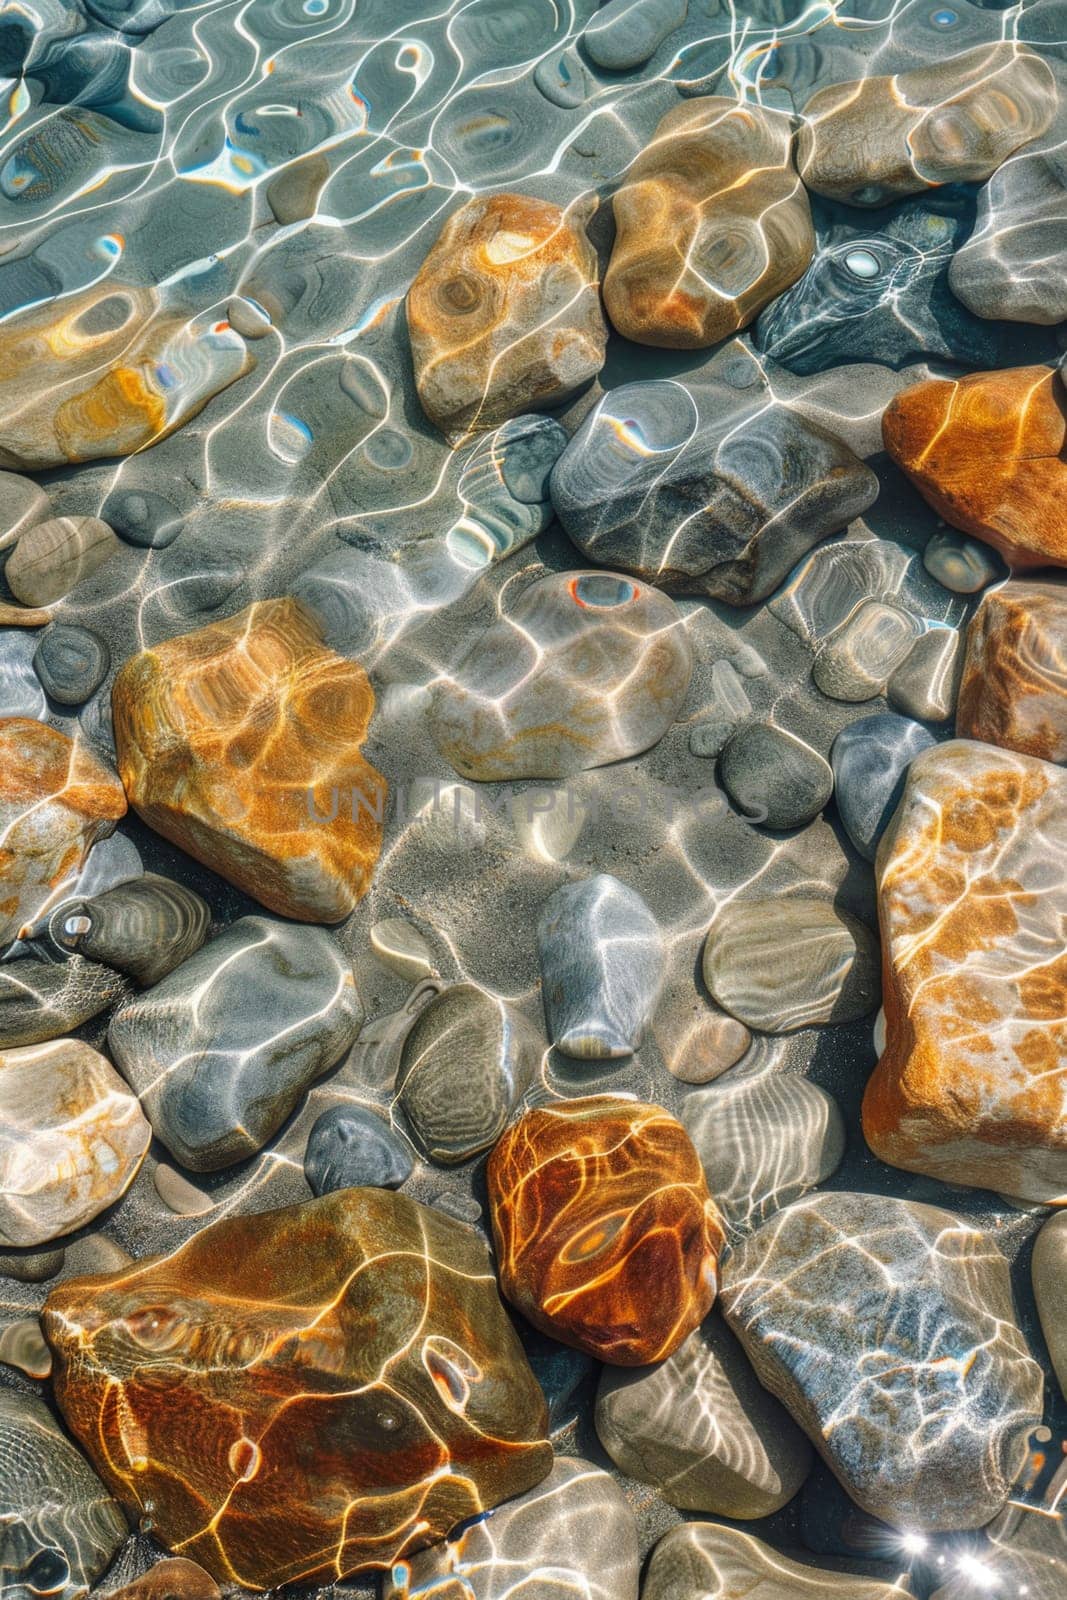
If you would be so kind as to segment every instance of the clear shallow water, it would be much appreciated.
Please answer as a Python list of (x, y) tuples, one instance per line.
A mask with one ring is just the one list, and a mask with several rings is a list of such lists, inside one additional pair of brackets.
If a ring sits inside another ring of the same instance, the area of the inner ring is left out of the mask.
[[(840, 726), (883, 705), (828, 701), (811, 684), (811, 651), (773, 610), (680, 601), (697, 666), (680, 721), (642, 758), (585, 774), (558, 792), (480, 818), (426, 731), (424, 690), (535, 574), (585, 564), (556, 527), (494, 565), (470, 591), (423, 621), (373, 587), (380, 563), (412, 539), (446, 539), (479, 520), (478, 464), (451, 451), (424, 416), (414, 390), (402, 298), (448, 215), (469, 196), (504, 188), (564, 203), (609, 196), (679, 94), (739, 93), (788, 110), (824, 84), (909, 69), (1002, 37), (1033, 43), (1059, 73), (1066, 31), (1062, 6), (909, 5), (689, 7), (689, 18), (640, 69), (600, 72), (571, 48), (595, 7), (538, 0), (424, 6), (412, 0), (185, 6), (136, 7), (7, 9), (5, 122), (0, 147), (0, 360), (7, 318), (89, 292), (96, 331), (128, 317), (131, 337), (159, 321), (168, 331), (155, 355), (177, 429), (141, 454), (39, 473), (57, 514), (93, 514), (132, 527), (171, 518), (182, 530), (165, 549), (125, 548), (56, 612), (104, 635), (116, 669), (134, 650), (289, 589), (315, 561), (338, 555), (366, 576), (373, 630), (364, 651), (379, 701), (367, 751), (395, 792), (373, 890), (340, 933), (371, 1018), (400, 1006), (407, 987), (371, 957), (369, 927), (403, 913), (425, 932), (444, 979), (468, 978), (518, 1003), (539, 1022), (535, 914), (553, 887), (590, 871), (614, 871), (643, 894), (671, 941), (668, 1004), (689, 1004), (703, 936), (719, 904), (742, 890), (810, 889), (873, 921), (873, 881), (832, 814), (793, 835), (772, 835), (746, 824), (715, 789), (714, 765), (691, 755), (688, 734), (709, 715), (715, 661), (736, 662), (756, 712), (826, 751)], [(946, 1204), (989, 1226), (1014, 1263), (1024, 1326), (1035, 1350), (1042, 1350), (1028, 1286), (1028, 1247), (1040, 1214), (889, 1170), (869, 1155), (858, 1127), (858, 1102), (875, 1058), (869, 1022), (761, 1042), (742, 1070), (804, 1071), (835, 1094), (849, 1123), (849, 1150), (832, 1186), (886, 1190)], [(318, 1085), (266, 1154), (205, 1182), (218, 1209), (259, 1209), (307, 1196), (299, 1163), (310, 1124), (326, 1104), (364, 1092), (340, 1073)], [(958, 626), (970, 609), (925, 579), (918, 557), (938, 523), (893, 468), (876, 458), (882, 491), (864, 526), (905, 553), (915, 610)], [(659, 1030), (633, 1063), (603, 1072), (547, 1055), (542, 1076), (550, 1094), (625, 1089), (676, 1108), (686, 1091), (664, 1067), (671, 1039)], [(153, 1188), (154, 1155), (104, 1231), (134, 1255), (173, 1247), (202, 1223), (170, 1212)], [(150, 866), (199, 887), (222, 925), (254, 906), (132, 820), (121, 826)], [(600, 385), (701, 372), (710, 353), (656, 351), (612, 337)], [(995, 366), (1055, 357), (1052, 329), (994, 323)], [(419, 1198), (485, 1196), (480, 1173), (419, 1168), (410, 1190)], [(107, 744), (107, 685), (79, 715), (47, 707), (48, 720)], [(629, 1485), (646, 1547), (677, 1515), (650, 1490)], [(586, 1403), (559, 1442), (602, 1461)], [(27, 692), (26, 645), (3, 635), (4, 676)], [(1050, 1381), (1048, 1477), (1067, 1422)], [(10, 1311), (39, 1302), (40, 1292), (2, 1280), (0, 1302)], [(796, 1505), (767, 1530), (773, 1542), (799, 1543)], [(603, 256), (611, 242), (610, 207), (602, 205), (589, 230)], [(869, 278), (871, 251), (853, 250), (850, 271)], [(194, 398), (218, 389), (200, 413), (181, 421)], [(934, 370), (960, 370), (940, 351)]]

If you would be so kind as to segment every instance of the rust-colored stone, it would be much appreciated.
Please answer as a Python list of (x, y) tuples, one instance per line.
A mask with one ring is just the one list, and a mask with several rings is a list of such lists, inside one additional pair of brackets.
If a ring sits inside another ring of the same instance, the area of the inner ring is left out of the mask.
[(171, 1558), (158, 1561), (141, 1576), (120, 1588), (108, 1592), (104, 1600), (218, 1600), (220, 1592), (218, 1586), (207, 1572), (196, 1563), (182, 1558)]
[(865, 1093), (862, 1124), (870, 1147), (883, 1161), (947, 1181), (993, 1189), (1039, 1203), (1067, 1202), (1067, 954), (1063, 938), (1067, 901), (1062, 845), (1067, 829), (1067, 772), (1037, 758), (959, 739), (924, 751), (912, 762), (902, 802), (879, 847), (878, 870), (884, 965), (885, 1048)]
[(39, 919), (56, 890), (79, 870), (93, 844), (111, 834), (128, 807), (119, 779), (83, 744), (40, 722), (19, 717), (0, 719), (0, 946), (9, 942)]
[(1047, 581), (1013, 581), (987, 592), (968, 627), (965, 660), (956, 713), (956, 734), (1060, 763), (1067, 762), (1067, 584)]
[(330, 1583), (357, 1569), (384, 1568), (444, 1536), (454, 1525), (536, 1485), (552, 1466), (544, 1398), (498, 1297), (487, 1252), (476, 1232), (397, 1193), (356, 1187), (273, 1213), (222, 1218), (168, 1256), (136, 1262), (104, 1276), (68, 1280), (52, 1291), (41, 1318), (54, 1353), (56, 1402), (110, 1489), (167, 1549), (196, 1559), (216, 1580), (259, 1590), (289, 1583)]
[(359, 753), (375, 703), (364, 669), (324, 647), (318, 625), (296, 600), (285, 598), (255, 603), (237, 615), (143, 651), (122, 666), (113, 688), (114, 725), (120, 772), (132, 805), (147, 824), (278, 914), (299, 920), (333, 922), (348, 915), (368, 888), (381, 843), (386, 781)]
[(883, 416), (883, 437), (888, 452), (939, 515), (954, 526), (991, 544), (1017, 569), (1067, 564), (1067, 517), (1063, 514), (1067, 488), (1067, 401), (1055, 370), (1044, 366), (1031, 366), (921, 382), (896, 395)]
[(518, 414), (560, 404), (590, 381), (604, 363), (606, 332), (598, 296), (596, 255), (585, 233), (587, 203), (564, 210), (550, 202), (516, 193), (474, 197), (450, 217), (412, 284), (407, 299), (407, 318), (418, 393), (425, 413), (454, 442), (475, 431), (491, 428)]
[(660, 122), (650, 145), (637, 159), (613, 199), (617, 236), (604, 283), (604, 300), (612, 323), (622, 335), (648, 345), (677, 348), (706, 348), (747, 325), (766, 304), (801, 276), (812, 256), (814, 236), (808, 199), (792, 161), (792, 124), (785, 114), (725, 97), (713, 96), (689, 100), (672, 108)]
[(669, 1357), (708, 1312), (715, 1297), (723, 1228), (694, 1147), (681, 1124), (660, 1107), (609, 1096), (593, 1096), (531, 1110), (502, 1135), (490, 1157), (486, 1172), (502, 1290), (533, 1324), (556, 1339), (614, 1365), (637, 1366)]

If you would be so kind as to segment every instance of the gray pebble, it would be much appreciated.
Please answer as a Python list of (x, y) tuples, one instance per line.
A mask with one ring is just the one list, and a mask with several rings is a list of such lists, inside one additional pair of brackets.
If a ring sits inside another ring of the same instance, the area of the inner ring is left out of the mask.
[(361, 1105), (335, 1105), (318, 1117), (310, 1132), (304, 1158), (304, 1170), (307, 1181), (316, 1196), (351, 1187), (399, 1188), (412, 1173), (414, 1164), (408, 1149), (380, 1115)]
[(53, 700), (65, 705), (78, 705), (89, 699), (97, 690), (106, 676), (110, 665), (110, 653), (104, 640), (90, 630), (79, 626), (57, 623), (47, 628), (40, 640), (33, 658), (34, 668), (46, 692)]
[(913, 720), (890, 713), (861, 718), (845, 727), (836, 737), (831, 752), (837, 808), (847, 833), (861, 855), (873, 862), (879, 840), (903, 792), (908, 766), (915, 756), (935, 742), (929, 731)]
[(608, 874), (600, 874), (580, 882), (563, 885), (546, 900), (539, 919), (537, 932), (542, 978), (542, 996), (549, 1036), (561, 1053), (581, 1059), (604, 1060), (629, 1056), (639, 1047), (660, 991), (664, 968), (663, 940), (655, 919), (639, 893)]
[(751, 724), (734, 733), (723, 748), (720, 759), (720, 776), (728, 795), (748, 818), (777, 830), (793, 829), (811, 821), (827, 804), (833, 791), (833, 775), (829, 763), (805, 741), (771, 724)]

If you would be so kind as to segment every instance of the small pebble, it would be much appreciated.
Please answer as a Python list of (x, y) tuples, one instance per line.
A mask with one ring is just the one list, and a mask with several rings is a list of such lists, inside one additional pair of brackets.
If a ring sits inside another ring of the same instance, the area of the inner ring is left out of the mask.
[(962, 594), (973, 594), (983, 589), (1004, 573), (1004, 567), (991, 548), (950, 530), (933, 533), (923, 552), (923, 565), (933, 578), (951, 591)]
[(0, 1363), (15, 1367), (34, 1379), (43, 1381), (52, 1374), (52, 1353), (45, 1341), (38, 1318), (34, 1316), (7, 1324), (0, 1332)]
[(62, 705), (78, 705), (89, 699), (97, 690), (106, 676), (110, 665), (110, 655), (107, 645), (98, 635), (83, 627), (66, 624), (55, 624), (45, 633), (37, 647), (33, 660), (34, 668), (47, 694)]
[(833, 791), (833, 775), (829, 763), (805, 741), (772, 724), (752, 724), (733, 734), (723, 749), (720, 760), (721, 779), (728, 794), (744, 815), (773, 829), (788, 830), (810, 822), (828, 802)]
[(410, 1176), (414, 1167), (412, 1155), (399, 1137), (382, 1117), (363, 1105), (335, 1105), (318, 1117), (310, 1132), (304, 1159), (304, 1172), (310, 1187), (318, 1197), (343, 1188), (364, 1187), (398, 1189)]
[(110, 526), (96, 517), (74, 516), (53, 519), (36, 525), (21, 536), (6, 564), (4, 578), (13, 595), (27, 606), (45, 606), (62, 599), (117, 553), (121, 546)]
[(375, 955), (386, 968), (414, 982), (436, 973), (432, 950), (422, 934), (409, 922), (402, 918), (389, 918), (375, 924), (370, 930), (370, 942)]
[(7, 1276), (24, 1283), (41, 1283), (54, 1277), (62, 1270), (65, 1260), (65, 1250), (61, 1248), (53, 1250), (36, 1251), (0, 1250), (0, 1276)]
[(168, 1208), (177, 1215), (190, 1216), (205, 1215), (214, 1208), (215, 1203), (211, 1196), (194, 1184), (175, 1167), (161, 1161), (157, 1164), (153, 1174), (153, 1183), (159, 1197)]

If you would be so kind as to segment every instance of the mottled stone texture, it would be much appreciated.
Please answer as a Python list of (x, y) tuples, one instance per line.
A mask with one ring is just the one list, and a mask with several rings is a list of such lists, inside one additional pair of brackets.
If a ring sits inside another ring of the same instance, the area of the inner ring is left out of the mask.
[(1058, 106), (1056, 82), (1046, 61), (1008, 39), (982, 46), (906, 72), (829, 85), (806, 102), (797, 147), (797, 164), (803, 181), (811, 191), (855, 205), (873, 206), (947, 182), (983, 182), (1016, 150), (1046, 130)]
[(25, 1247), (41, 1244), (70, 1232), (96, 1217), (124, 1193), (139, 1171), (152, 1135), (139, 1103), (105, 1057), (79, 1039), (64, 1039), (0, 1053), (0, 1245)]
[(1067, 485), (1067, 402), (1061, 382), (1051, 367), (1033, 366), (970, 374), (960, 379), (923, 381), (904, 390), (890, 404), (883, 417), (884, 446), (937, 513), (954, 526), (993, 545), (1015, 569), (1067, 564), (1067, 522), (1063, 511)]
[(562, 403), (595, 376), (603, 364), (606, 334), (598, 296), (596, 255), (585, 233), (586, 207), (572, 207), (568, 213), (550, 202), (516, 193), (473, 198), (450, 218), (422, 264), (407, 296), (407, 320), (419, 400), (430, 419), (455, 443), (472, 431), (488, 429), (522, 412)]
[(164, 310), (156, 289), (121, 285), (106, 279), (100, 284), (27, 309), (5, 322), (0, 348), (0, 466), (19, 470), (55, 467), (138, 451), (162, 438), (200, 411), (211, 397), (241, 376), (252, 364), (242, 339), (226, 324), (204, 318), (192, 321)]
[(723, 1229), (694, 1148), (682, 1126), (662, 1108), (607, 1096), (592, 1096), (532, 1110), (505, 1132), (490, 1156), (486, 1173), (502, 1291), (534, 1325), (554, 1338), (617, 1366), (635, 1366), (666, 1358), (701, 1321), (714, 1300)]
[(688, 100), (672, 108), (660, 122), (650, 145), (639, 155), (613, 198), (617, 235), (604, 283), (604, 300), (613, 325), (624, 336), (649, 345), (684, 348), (710, 346), (747, 325), (763, 306), (801, 275), (811, 258), (814, 238), (808, 198), (792, 163), (792, 123), (787, 115), (723, 96)]
[(345, 918), (366, 891), (380, 849), (385, 781), (359, 754), (375, 701), (363, 668), (324, 647), (317, 624), (297, 601), (285, 598), (255, 603), (233, 617), (144, 650), (123, 665), (113, 687), (114, 724), (120, 771), (133, 807), (149, 825), (277, 913), (297, 920), (333, 922)]
[(901, 1530), (939, 1532), (977, 1528), (987, 1523), (1005, 1501), (1027, 1455), (1028, 1433), (1041, 1419), (1043, 1380), (1015, 1320), (1007, 1262), (988, 1238), (951, 1212), (887, 1196), (838, 1192), (806, 1197), (773, 1218), (731, 1255), (724, 1274), (722, 1300), (727, 1319), (743, 1343), (762, 1383), (787, 1406), (857, 1505)]
[(167, 1258), (151, 1258), (102, 1277), (73, 1279), (51, 1292), (42, 1320), (56, 1357), (55, 1391), (63, 1414), (113, 1492), (137, 1517), (151, 1517), (154, 1537), (200, 1562), (216, 1579), (258, 1589), (294, 1582), (329, 1583), (354, 1569), (383, 1568), (443, 1536), (454, 1524), (537, 1484), (552, 1466), (544, 1401), (498, 1298), (487, 1253), (475, 1233), (403, 1196), (376, 1189), (347, 1189), (287, 1210), (218, 1220)]
[(1055, 762), (1067, 762), (1067, 584), (1053, 581), (1013, 581), (986, 593), (968, 628), (965, 658), (956, 715), (956, 734)]
[(863, 1106), (863, 1132), (876, 1155), (894, 1165), (952, 1182), (992, 1188), (1036, 1202), (1057, 1203), (1067, 1199), (1067, 1007), (1067, 961), (1062, 932), (1067, 903), (1061, 848), (1067, 819), (1067, 773), (1043, 760), (960, 739), (926, 751), (912, 762), (902, 802), (879, 847), (878, 878), (884, 965), (885, 1050), (867, 1088)]
[(85, 745), (40, 722), (16, 716), (0, 720), (0, 946), (18, 936), (21, 929), (32, 925), (46, 908), (55, 890), (81, 868), (93, 844), (111, 834), (128, 807), (118, 779)]

